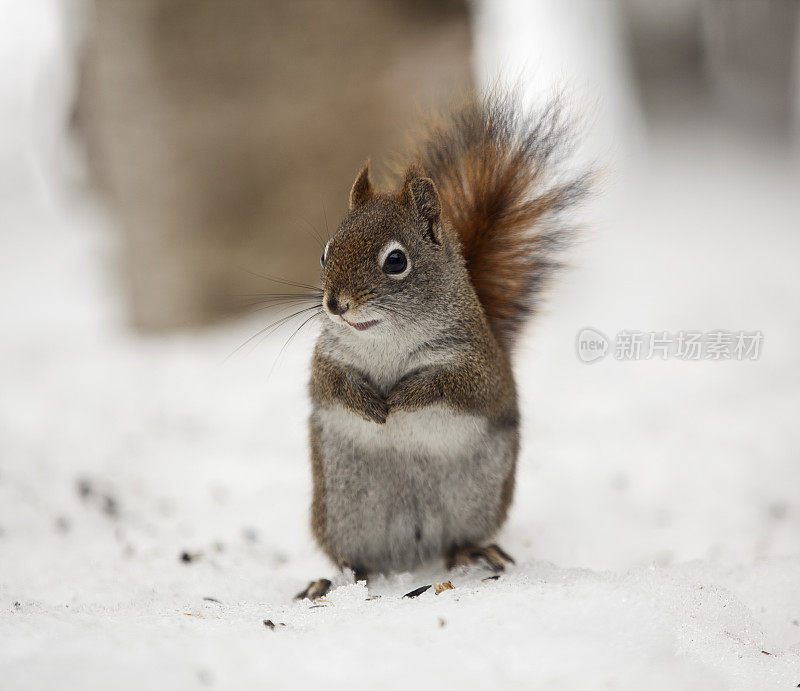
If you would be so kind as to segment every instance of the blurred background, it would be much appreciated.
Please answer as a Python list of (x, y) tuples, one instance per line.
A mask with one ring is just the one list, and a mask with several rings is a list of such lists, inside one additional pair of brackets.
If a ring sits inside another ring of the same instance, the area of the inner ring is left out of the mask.
[(666, 126), (731, 128), (731, 140), (795, 142), (798, 118), (797, 2), (781, 0), (679, 0), (664, 8), (648, 0), (581, 0), (568, 9), (549, 2), (347, 2), (214, 2), (37, 1), (12, 9), (5, 40), (4, 101), (9, 137), (3, 174), (11, 189), (27, 188), (32, 204), (95, 195), (111, 215), (117, 232), (118, 286), (130, 326), (141, 331), (166, 330), (212, 322), (236, 309), (235, 295), (257, 292), (264, 280), (244, 270), (286, 274), (300, 281), (316, 281), (316, 268), (307, 256), (316, 234), (327, 233), (344, 211), (342, 191), (361, 162), (372, 155), (380, 172), (391, 154), (403, 151), (419, 114), (445, 106), (467, 88), (517, 82), (534, 103), (563, 88), (569, 92), (599, 161), (615, 175)]
[[(532, 105), (562, 90), (584, 133), (575, 166), (593, 162), (603, 171), (595, 196), (578, 214), (585, 233), (541, 318), (530, 329), (516, 359), (525, 425), (517, 498), (501, 543), (518, 558), (600, 569), (686, 562), (753, 564), (800, 553), (800, 369), (796, 352), (800, 339), (800, 3), (793, 0), (474, 0), (287, 1), (229, 0), (1, 0), (0, 62), (0, 596), (15, 601), (141, 611), (209, 593), (224, 599), (286, 600), (308, 580), (330, 571), (306, 529), (309, 488), (305, 389), (314, 329), (291, 320), (273, 335), (260, 331), (277, 317), (244, 296), (284, 290), (265, 276), (316, 283), (321, 242), (336, 228), (358, 167), (370, 156), (380, 178), (409, 139), (420, 112), (443, 107), (464, 89), (514, 83)], [(585, 327), (617, 331), (762, 330), (765, 339), (758, 361), (603, 361), (588, 366), (575, 357), (575, 335)]]

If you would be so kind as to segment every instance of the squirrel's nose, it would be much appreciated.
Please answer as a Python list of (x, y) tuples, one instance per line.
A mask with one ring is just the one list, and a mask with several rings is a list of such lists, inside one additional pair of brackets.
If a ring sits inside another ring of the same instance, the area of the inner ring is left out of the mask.
[(332, 295), (327, 298), (327, 307), (330, 312), (335, 315), (341, 315), (345, 313), (349, 308), (349, 303), (345, 303), (344, 305), (340, 305), (336, 297)]

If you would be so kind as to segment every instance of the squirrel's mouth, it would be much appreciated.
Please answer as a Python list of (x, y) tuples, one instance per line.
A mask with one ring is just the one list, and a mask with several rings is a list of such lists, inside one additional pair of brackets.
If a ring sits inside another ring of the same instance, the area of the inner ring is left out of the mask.
[(344, 321), (350, 326), (354, 328), (359, 331), (364, 331), (368, 329), (377, 324), (380, 320), (372, 320), (363, 322), (359, 322), (353, 323), (342, 317), (343, 321)]

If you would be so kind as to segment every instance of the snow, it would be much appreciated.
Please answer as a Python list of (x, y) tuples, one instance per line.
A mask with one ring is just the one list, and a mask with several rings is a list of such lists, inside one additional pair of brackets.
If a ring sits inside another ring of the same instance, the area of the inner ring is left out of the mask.
[[(355, 585), (342, 575), (321, 607), (291, 599), (309, 580), (335, 573), (313, 544), (306, 520), (310, 494), (305, 385), (313, 331), (305, 330), (279, 355), (289, 331), (225, 359), (265, 323), (262, 312), (205, 330), (160, 337), (139, 337), (126, 329), (116, 268), (114, 225), (91, 200), (48, 200), (27, 163), (21, 166), (11, 194), (2, 197), (0, 270), (0, 689), (308, 688), (325, 688), (790, 689), (800, 684), (800, 480), (798, 271), (797, 166), (765, 142), (749, 144), (703, 120), (662, 126), (652, 137), (650, 150), (589, 209), (586, 241), (572, 254), (572, 265), (518, 351), (517, 368), (525, 424), (515, 504), (498, 541), (518, 562), (496, 581), (478, 567), (447, 572), (440, 564)], [(588, 325), (611, 335), (620, 330), (761, 329), (766, 336), (762, 358), (751, 362), (580, 362), (575, 353), (575, 334)], [(402, 598), (418, 586), (447, 580), (455, 589)], [(23, 159), (9, 138), (6, 160)]]

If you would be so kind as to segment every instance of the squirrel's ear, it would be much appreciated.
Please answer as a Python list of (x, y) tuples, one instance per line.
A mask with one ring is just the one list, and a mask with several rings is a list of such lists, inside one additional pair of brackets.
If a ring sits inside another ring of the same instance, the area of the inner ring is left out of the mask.
[(401, 194), (402, 200), (415, 211), (422, 222), (426, 239), (437, 245), (441, 243), (440, 229), (441, 204), (438, 192), (434, 183), (429, 177), (414, 177), (407, 181)]
[(350, 194), (349, 205), (351, 210), (367, 201), (373, 194), (374, 190), (369, 175), (369, 160), (367, 160), (361, 170), (351, 189)]

